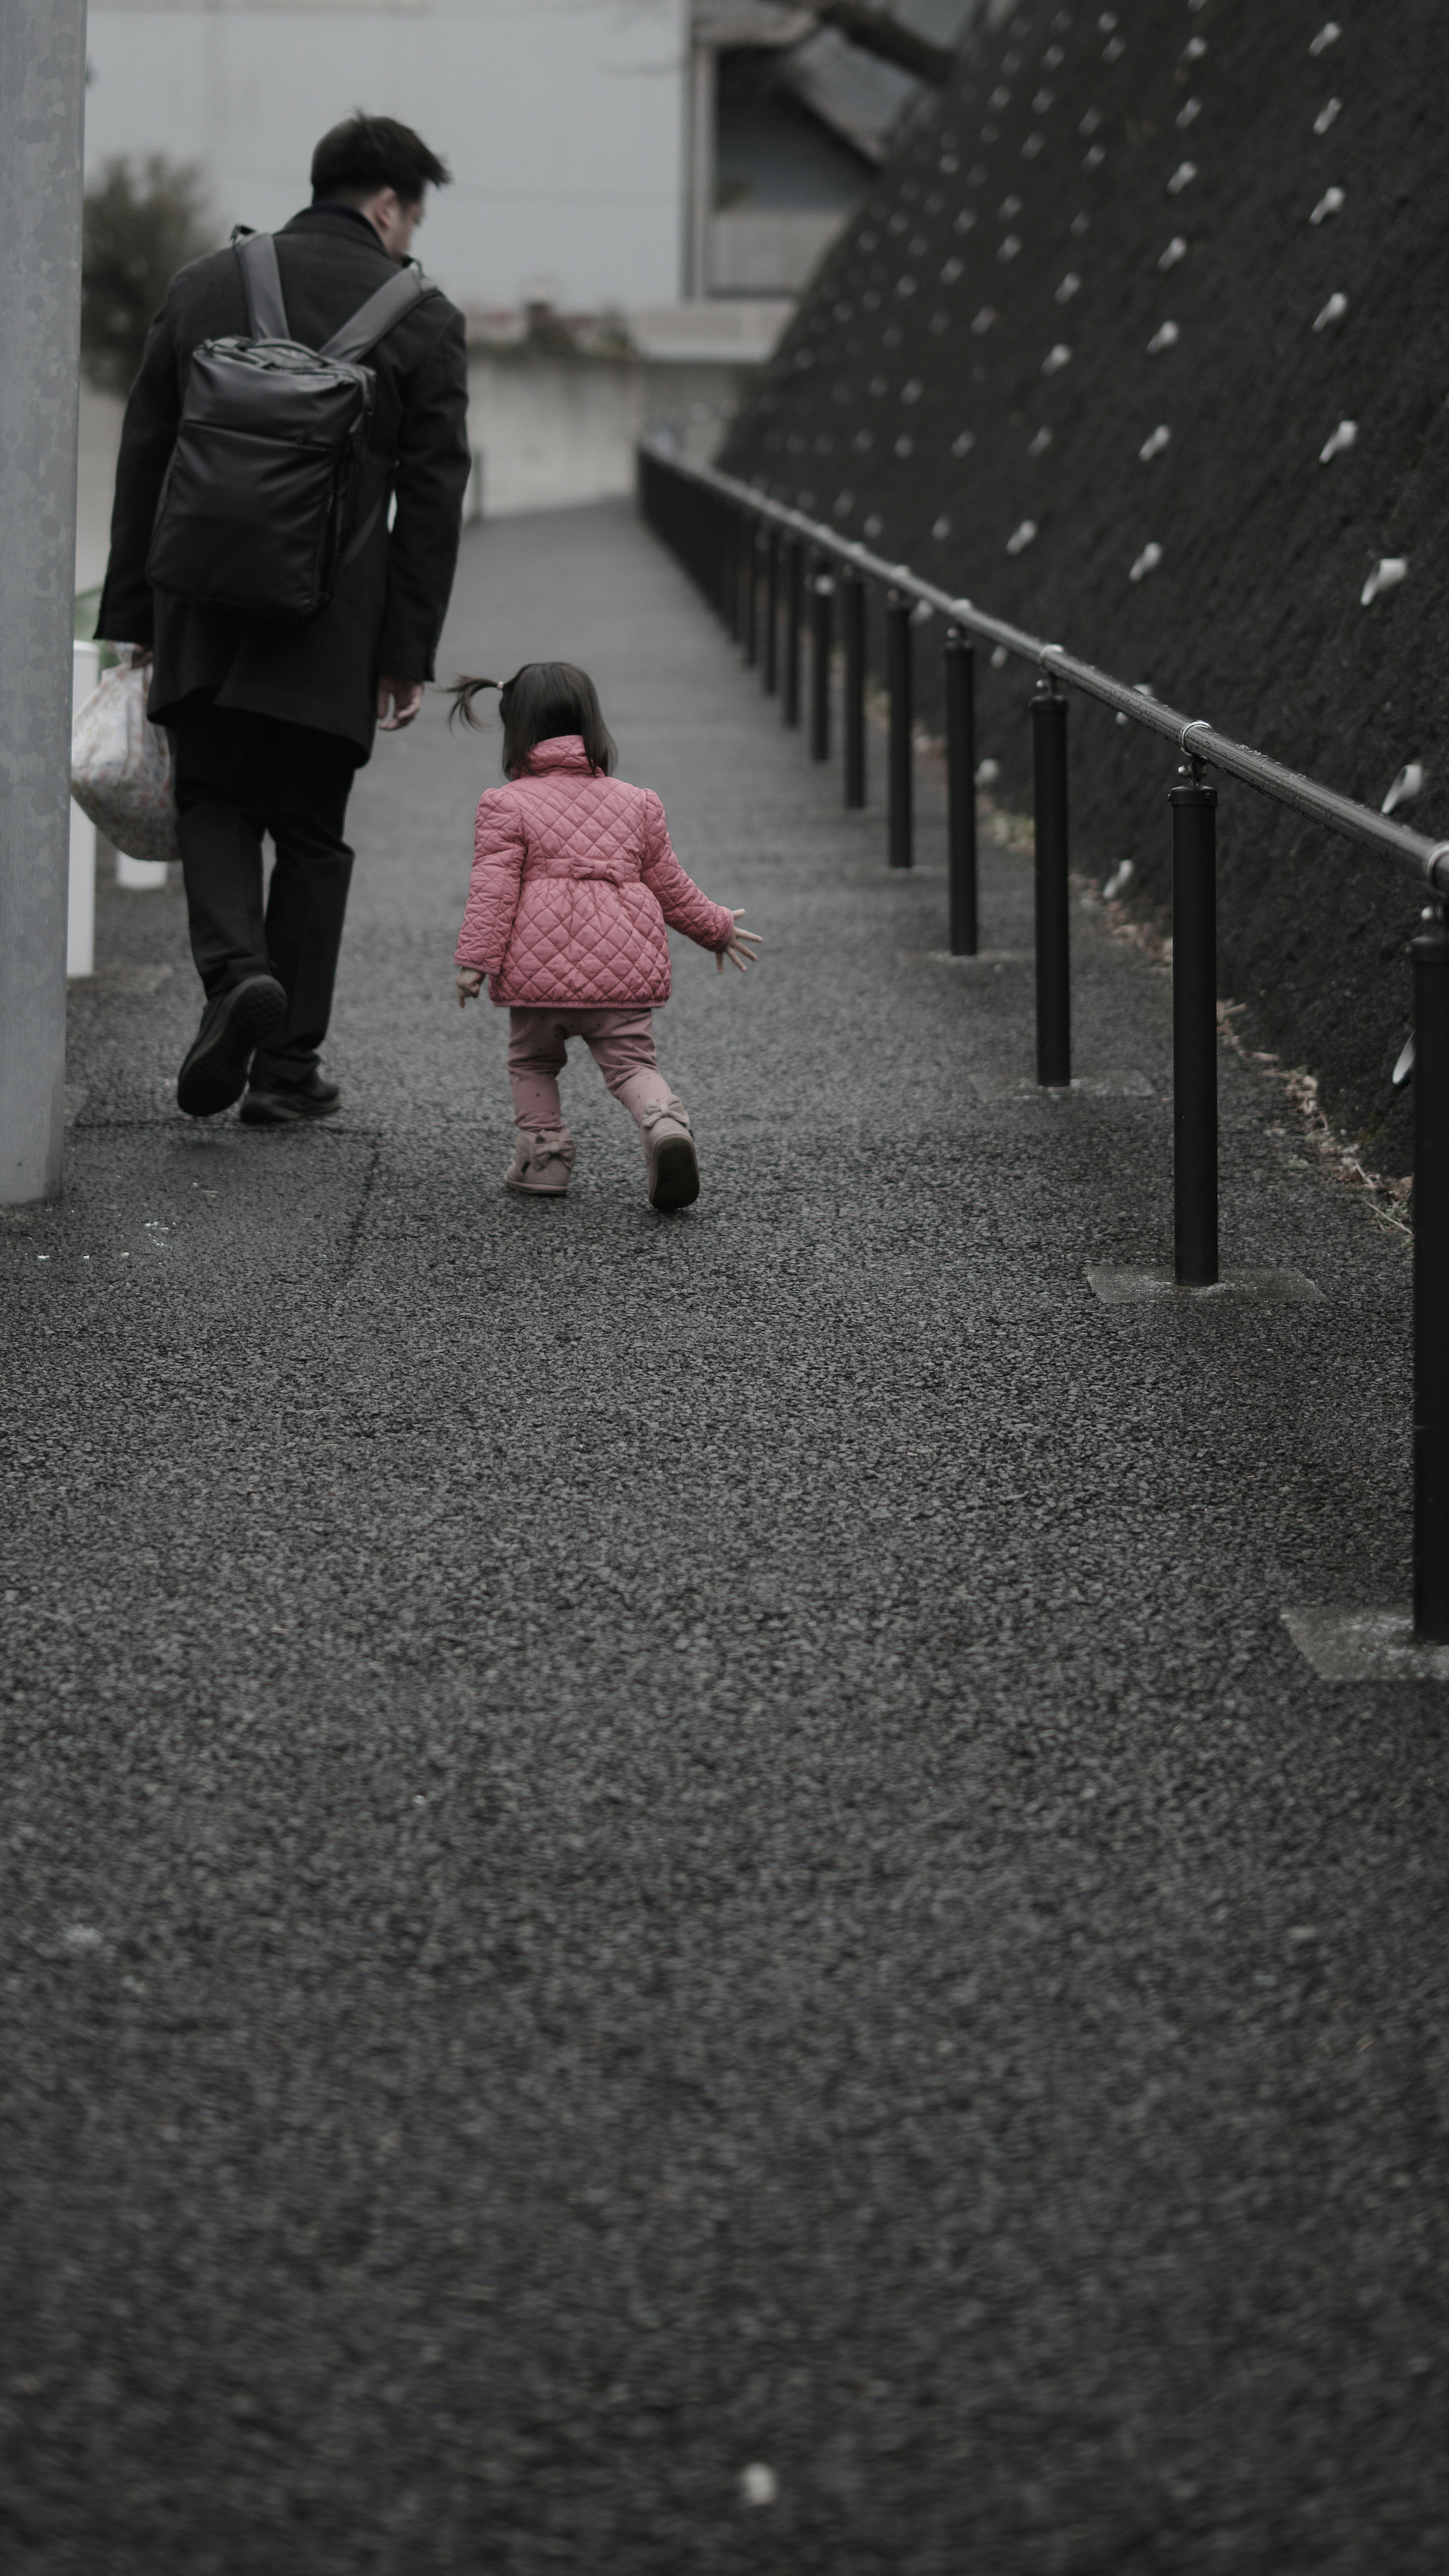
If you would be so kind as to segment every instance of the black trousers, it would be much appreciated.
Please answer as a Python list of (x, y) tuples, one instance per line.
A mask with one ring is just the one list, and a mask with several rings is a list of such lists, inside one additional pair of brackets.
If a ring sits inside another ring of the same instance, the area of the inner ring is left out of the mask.
[[(342, 830), (357, 760), (354, 748), (337, 736), (266, 716), (219, 708), (208, 694), (184, 702), (174, 720), (178, 825), (193, 956), (209, 1000), (255, 971), (273, 972), (288, 994), (289, 1012), (283, 1028), (254, 1061), (254, 1073), (284, 1084), (301, 1083), (315, 1067), (329, 1019), (353, 860)], [(275, 864), (263, 912), (263, 834), (274, 840)]]

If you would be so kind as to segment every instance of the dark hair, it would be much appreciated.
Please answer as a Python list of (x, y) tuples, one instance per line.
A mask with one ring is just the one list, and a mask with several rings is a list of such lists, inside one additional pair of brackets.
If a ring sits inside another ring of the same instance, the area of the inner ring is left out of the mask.
[(390, 117), (373, 117), (358, 109), (322, 137), (314, 152), (310, 174), (314, 202), (364, 200), (391, 186), (404, 204), (420, 204), (427, 185), (445, 186), (452, 176), (447, 166), (412, 129)]
[(473, 699), (483, 691), (498, 687), (504, 732), (503, 765), (505, 775), (513, 777), (527, 772), (531, 752), (538, 743), (561, 736), (580, 736), (593, 772), (612, 775), (617, 753), (603, 718), (595, 685), (587, 673), (566, 662), (537, 662), (524, 664), (508, 681), (500, 684), (486, 678), (460, 678), (453, 684), (450, 723), (460, 716), (476, 730), (482, 730), (473, 711)]

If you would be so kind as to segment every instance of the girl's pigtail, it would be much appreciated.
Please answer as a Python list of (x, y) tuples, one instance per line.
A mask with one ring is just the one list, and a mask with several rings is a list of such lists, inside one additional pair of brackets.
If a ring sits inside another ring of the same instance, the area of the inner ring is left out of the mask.
[(484, 730), (473, 710), (473, 700), (482, 692), (505, 686), (485, 677), (459, 677), (452, 685), (449, 693), (452, 701), (448, 719), (450, 727), (460, 718), (473, 730)]

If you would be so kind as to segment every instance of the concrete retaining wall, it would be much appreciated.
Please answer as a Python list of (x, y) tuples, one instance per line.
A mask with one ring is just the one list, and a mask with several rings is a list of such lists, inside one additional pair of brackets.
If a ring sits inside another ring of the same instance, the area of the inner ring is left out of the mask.
[[(733, 434), (724, 462), (884, 552), (1376, 805), (1408, 761), (1428, 772), (1408, 820), (1449, 835), (1449, 756), (1441, 698), (1447, 621), (1440, 561), (1449, 479), (1442, 282), (1449, 226), (1438, 106), (1449, 86), (1449, 22), (1431, 0), (1399, 0), (1390, 43), (1382, 13), (1345, 13), (1336, 33), (1323, 1), (1122, 1), (1107, 13), (1024, 0), (1007, 25), (977, 35), (952, 91), (929, 102), (835, 251)], [(1326, 1104), (1398, 1171), (1409, 1165), (1406, 1113), (1386, 1080), (1404, 1035), (1415, 893), (1388, 868), (1231, 786), (1223, 799), (1222, 991), (1248, 1003), (1256, 1039), (1322, 1074)], [(1171, 759), (1080, 701), (1072, 709), (1077, 850), (1102, 875), (1130, 856), (1140, 902), (1163, 907)], [(1029, 801), (1028, 682), (1019, 670), (982, 674), (981, 742), (1014, 802)], [(1364, 582), (1383, 559), (1407, 561), (1407, 577), (1362, 605)], [(930, 713), (931, 628), (920, 639)]]

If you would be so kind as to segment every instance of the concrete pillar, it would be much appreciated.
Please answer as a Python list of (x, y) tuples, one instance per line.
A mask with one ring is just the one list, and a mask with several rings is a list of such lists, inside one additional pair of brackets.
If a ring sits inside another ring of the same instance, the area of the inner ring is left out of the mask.
[(686, 297), (690, 300), (707, 298), (710, 289), (709, 260), (716, 178), (716, 134), (718, 67), (717, 48), (697, 29), (692, 43), (689, 112), (689, 215), (687, 245)]
[(0, 486), (0, 1205), (58, 1195), (62, 1166), (76, 470), (86, 0), (0, 0)]

